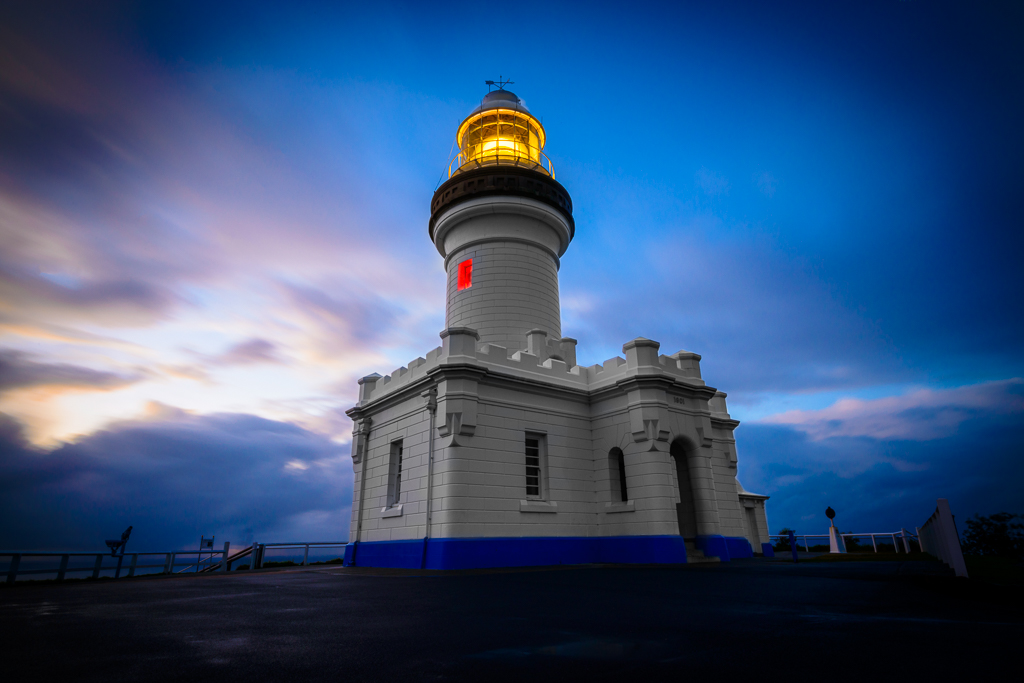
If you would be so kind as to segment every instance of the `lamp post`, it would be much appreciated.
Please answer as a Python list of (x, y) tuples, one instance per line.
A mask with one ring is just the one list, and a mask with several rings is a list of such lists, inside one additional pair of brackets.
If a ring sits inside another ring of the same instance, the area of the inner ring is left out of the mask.
[(831, 507), (827, 507), (825, 513), (830, 521), (829, 533), (830, 545), (830, 553), (847, 553), (844, 540), (834, 524), (835, 512)]

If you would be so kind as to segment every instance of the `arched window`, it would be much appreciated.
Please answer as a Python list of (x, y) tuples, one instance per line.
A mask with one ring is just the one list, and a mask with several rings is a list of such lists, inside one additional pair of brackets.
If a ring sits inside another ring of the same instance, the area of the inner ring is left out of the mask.
[(628, 502), (628, 498), (626, 474), (624, 452), (618, 448), (614, 448), (609, 452), (612, 486), (612, 496), (618, 493), (620, 502)]

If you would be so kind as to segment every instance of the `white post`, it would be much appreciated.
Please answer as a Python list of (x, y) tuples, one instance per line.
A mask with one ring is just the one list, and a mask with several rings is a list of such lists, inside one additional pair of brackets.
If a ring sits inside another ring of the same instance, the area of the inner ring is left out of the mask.
[(924, 543), (920, 527), (915, 527), (915, 529), (918, 541), (919, 549), (923, 554), (925, 551)]
[(223, 572), (227, 571), (228, 567), (228, 559), (230, 547), (230, 542), (225, 542), (223, 549), (222, 561), (221, 566), (219, 571)]
[(894, 548), (894, 552), (898, 554), (898, 547), (895, 534), (891, 534), (893, 542)]
[(305, 547), (304, 556), (302, 564), (302, 566), (307, 566), (308, 562), (309, 546), (309, 544), (306, 544)]
[(69, 562), (69, 555), (67, 554), (62, 555), (62, 556), (57, 578), (58, 581), (63, 581), (65, 577), (67, 566)]
[(176, 557), (176, 553), (172, 552), (169, 556), (168, 567), (168, 573), (172, 574), (174, 573), (174, 569)]
[(845, 553), (847, 552), (844, 540), (842, 536), (833, 523), (829, 528), (830, 553)]
[(906, 529), (901, 527), (901, 535), (905, 551), (906, 554), (910, 554), (909, 542), (908, 542), (906, 534)]
[(102, 563), (103, 555), (101, 554), (97, 554), (93, 572), (92, 577), (94, 579), (98, 578), (100, 571)]
[(805, 552), (810, 552), (808, 543), (806, 535), (803, 536), (803, 537), (805, 548)]
[(939, 557), (954, 569), (956, 576), (968, 577), (957, 531), (955, 525), (955, 521), (951, 513), (947, 499), (938, 499), (937, 508), (939, 528), (937, 530), (940, 541), (945, 547), (945, 552)]
[(132, 560), (129, 568), (128, 577), (133, 577), (136, 569), (138, 558), (138, 553), (132, 555)]
[(871, 538), (874, 551), (876, 553), (878, 552), (876, 543), (875, 536), (874, 534), (871, 534)]

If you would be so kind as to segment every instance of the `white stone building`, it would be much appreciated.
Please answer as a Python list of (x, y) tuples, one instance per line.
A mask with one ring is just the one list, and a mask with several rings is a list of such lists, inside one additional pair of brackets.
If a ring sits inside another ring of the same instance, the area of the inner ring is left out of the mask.
[(658, 342), (639, 337), (623, 345), (623, 355), (586, 368), (576, 364), (576, 340), (562, 336), (558, 276), (560, 260), (575, 235), (571, 200), (543, 153), (545, 131), (514, 94), (501, 89), (489, 93), (456, 133), (460, 152), (449, 168), (450, 177), (433, 195), (429, 234), (448, 272), (446, 328), (441, 334), (441, 345), (384, 378), (373, 374), (360, 380), (359, 402), (347, 412), (354, 422), (352, 457), (355, 474), (353, 509), (346, 564), (437, 569), (589, 563), (682, 563), (714, 556), (726, 560), (760, 553), (768, 541), (764, 496), (746, 492), (737, 480), (736, 422), (727, 413), (726, 395), (702, 381), (698, 354), (683, 351), (660, 356)]

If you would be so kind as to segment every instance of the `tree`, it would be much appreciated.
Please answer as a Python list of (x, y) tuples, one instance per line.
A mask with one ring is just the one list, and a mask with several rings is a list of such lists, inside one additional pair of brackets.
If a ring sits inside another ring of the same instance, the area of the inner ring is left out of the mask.
[(779, 539), (773, 547), (774, 551), (778, 552), (787, 551), (791, 549), (789, 542), (788, 535), (791, 530), (788, 528), (784, 528), (779, 531)]
[(1023, 515), (1000, 512), (986, 517), (975, 515), (966, 522), (966, 529), (963, 535), (962, 549), (968, 554), (1004, 557), (1015, 559), (1024, 559), (1024, 524), (1013, 520), (1024, 519)]

